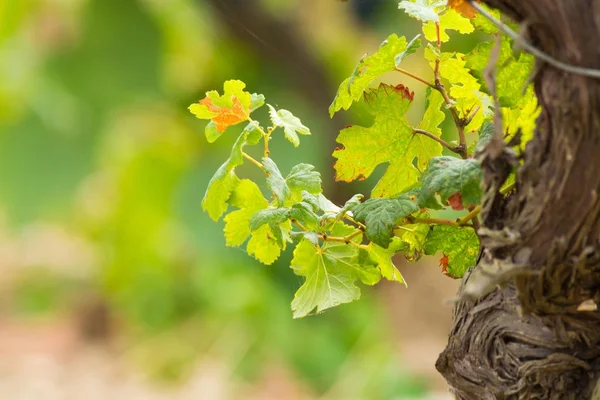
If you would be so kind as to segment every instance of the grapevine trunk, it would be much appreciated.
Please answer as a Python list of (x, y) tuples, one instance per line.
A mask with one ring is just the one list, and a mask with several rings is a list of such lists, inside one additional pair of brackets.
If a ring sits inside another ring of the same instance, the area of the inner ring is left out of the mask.
[[(535, 89), (543, 110), (538, 120), (534, 139), (529, 143), (521, 161), (505, 149), (489, 148), (483, 162), (485, 195), (483, 207), (482, 251), (478, 265), (489, 272), (484, 277), (479, 267), (464, 279), (454, 311), (454, 324), (447, 347), (439, 357), (436, 367), (448, 381), (458, 399), (591, 399), (600, 374), (600, 315), (595, 306), (600, 300), (600, 201), (600, 80), (569, 73), (538, 62), (534, 78)], [(521, 24), (521, 34), (537, 47), (557, 59), (586, 68), (600, 68), (600, 49), (597, 39), (600, 33), (600, 0), (483, 0), (489, 5), (512, 17)], [(520, 162), (516, 192), (505, 200), (497, 195), (498, 183), (505, 178), (507, 167)], [(504, 283), (476, 301), (465, 295), (471, 282)]]

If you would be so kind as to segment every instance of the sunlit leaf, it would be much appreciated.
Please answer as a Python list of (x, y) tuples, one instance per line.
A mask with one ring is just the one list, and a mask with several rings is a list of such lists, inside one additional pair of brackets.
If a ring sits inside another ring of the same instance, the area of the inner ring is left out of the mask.
[[(453, 30), (463, 34), (468, 34), (474, 32), (474, 27), (468, 18), (466, 18), (454, 10), (449, 10), (441, 16), (439, 21), (440, 37), (440, 42), (447, 42), (450, 38), (446, 31), (449, 30)], [(433, 22), (428, 22), (423, 25), (423, 32), (425, 37), (428, 41), (435, 42), (437, 41), (437, 33), (436, 24)]]
[(439, 22), (439, 17), (438, 12), (441, 11), (441, 7), (446, 5), (446, 1), (437, 1), (431, 2), (428, 0), (414, 0), (410, 1), (401, 1), (399, 4), (399, 8), (404, 10), (407, 14), (414, 18), (424, 22), (432, 21), (433, 22)]
[(218, 91), (210, 91), (206, 93), (206, 97), (198, 103), (190, 105), (189, 109), (197, 118), (204, 119), (210, 119), (214, 126), (207, 130), (207, 141), (214, 142), (228, 127), (242, 122), (248, 120), (251, 111), (251, 107), (258, 108), (261, 102), (264, 102), (264, 96), (258, 95), (252, 95), (244, 90), (246, 84), (238, 80), (229, 80), (224, 83), (224, 95), (219, 95)]
[(299, 135), (310, 135), (311, 133), (309, 129), (301, 123), (300, 119), (296, 117), (289, 111), (281, 109), (277, 110), (270, 105), (269, 106), (271, 120), (275, 126), (284, 128), (285, 137), (296, 147), (300, 145)]
[(231, 194), (239, 182), (239, 180), (235, 174), (235, 168), (243, 163), (243, 158), (242, 153), (244, 146), (256, 144), (260, 139), (260, 134), (255, 128), (253, 124), (249, 124), (244, 130), (238, 138), (233, 147), (229, 158), (220, 167), (210, 181), (202, 203), (203, 208), (213, 220), (217, 221), (227, 209), (227, 202)]
[(331, 116), (341, 109), (348, 109), (354, 102), (359, 100), (367, 89), (369, 84), (375, 79), (387, 72), (394, 71), (396, 64), (396, 57), (403, 52), (407, 50), (407, 42), (405, 37), (399, 37), (395, 34), (392, 34), (381, 44), (377, 52), (370, 56), (364, 55), (357, 65), (352, 75), (343, 81), (339, 87), (335, 98), (329, 109), (329, 112)]
[(401, 85), (394, 87), (382, 83), (377, 90), (372, 90), (365, 94), (365, 100), (375, 118), (375, 123), (371, 127), (352, 126), (341, 131), (337, 139), (339, 143), (343, 145), (341, 149), (336, 149), (333, 155), (337, 160), (335, 167), (337, 180), (350, 181), (365, 178), (371, 175), (375, 167), (383, 163), (389, 163), (385, 173), (372, 192), (373, 197), (390, 197), (401, 192), (416, 182), (420, 173), (413, 163), (416, 158), (416, 165), (424, 169), (431, 158), (442, 154), (442, 146), (428, 137), (414, 133), (404, 116), (411, 104), (413, 94)]
[[(292, 304), (292, 308), (295, 318), (303, 317), (315, 311), (317, 313), (340, 304), (347, 303), (360, 298), (360, 290), (355, 284), (359, 277), (355, 269), (361, 267), (358, 263), (358, 249), (340, 242), (326, 242), (321, 246), (316, 246), (308, 240), (304, 239), (298, 245), (294, 251), (294, 256), (290, 265), (296, 275), (303, 276), (307, 279), (296, 293)], [(353, 232), (353, 228), (338, 222), (330, 235), (345, 236)]]

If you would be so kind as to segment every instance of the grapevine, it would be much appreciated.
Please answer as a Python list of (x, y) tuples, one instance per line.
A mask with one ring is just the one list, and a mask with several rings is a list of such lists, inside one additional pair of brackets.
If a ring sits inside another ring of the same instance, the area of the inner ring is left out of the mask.
[[(384, 279), (405, 284), (404, 278), (391, 259), (400, 252), (411, 262), (425, 255), (441, 254), (442, 273), (457, 279), (476, 263), (480, 245), (477, 230), (482, 197), (480, 165), (477, 156), (496, 131), (501, 131), (508, 140), (521, 132), (521, 146), (531, 137), (539, 108), (528, 78), (533, 65), (533, 56), (514, 52), (512, 38), (502, 37), (498, 42), (497, 83), (493, 94), (486, 86), (483, 74), (499, 33), (497, 27), (464, 1), (413, 0), (399, 2), (399, 8), (422, 23), (422, 34), (409, 40), (394, 33), (386, 39), (375, 53), (361, 58), (350, 76), (341, 83), (329, 110), (331, 116), (362, 99), (375, 119), (371, 126), (351, 126), (342, 130), (336, 140), (341, 146), (334, 151), (336, 179), (349, 182), (369, 177), (378, 165), (386, 164), (385, 172), (371, 192), (370, 199), (358, 193), (340, 206), (323, 196), (321, 176), (312, 165), (301, 163), (284, 172), (280, 170), (268, 145), (273, 135), (282, 134), (295, 147), (299, 147), (301, 136), (310, 135), (310, 130), (292, 112), (269, 105), (269, 125), (253, 119), (252, 113), (265, 105), (265, 96), (248, 92), (243, 82), (236, 80), (225, 81), (223, 94), (213, 91), (188, 108), (197, 118), (209, 120), (205, 132), (208, 142), (213, 143), (233, 125), (246, 124), (226, 160), (211, 179), (202, 203), (203, 208), (214, 221), (224, 218), (226, 246), (245, 246), (246, 252), (265, 265), (273, 264), (288, 246), (294, 246), (291, 268), (295, 274), (306, 278), (292, 301), (293, 317), (301, 317), (358, 299), (361, 293), (358, 284), (373, 285)], [(387, 72), (397, 72), (426, 87), (426, 104), (419, 124), (412, 126), (404, 116), (412, 106), (416, 94), (406, 86), (382, 84), (372, 88), (372, 82)], [(452, 34), (469, 34), (477, 30), (489, 35), (491, 40), (479, 44), (467, 54), (443, 51)], [(269, 192), (267, 197), (254, 181), (237, 177), (236, 169), (247, 161), (262, 171)], [(405, 68), (405, 58), (423, 56), (432, 70), (426, 73), (414, 73)], [(444, 208), (464, 213), (455, 220), (439, 219), (435, 212)], [(244, 148), (260, 145), (262, 158), (253, 158)], [(503, 127), (493, 126), (494, 112), (502, 115)], [(441, 132), (447, 117), (452, 121), (451, 132)], [(443, 134), (457, 137), (455, 143), (442, 138)]]

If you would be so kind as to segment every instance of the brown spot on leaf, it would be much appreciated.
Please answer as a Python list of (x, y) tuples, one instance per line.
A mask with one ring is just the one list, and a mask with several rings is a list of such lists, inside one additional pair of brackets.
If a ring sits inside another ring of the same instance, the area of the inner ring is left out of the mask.
[(448, 203), (451, 207), (453, 210), (458, 211), (465, 209), (464, 208), (462, 200), (462, 196), (460, 192), (457, 192), (448, 198)]

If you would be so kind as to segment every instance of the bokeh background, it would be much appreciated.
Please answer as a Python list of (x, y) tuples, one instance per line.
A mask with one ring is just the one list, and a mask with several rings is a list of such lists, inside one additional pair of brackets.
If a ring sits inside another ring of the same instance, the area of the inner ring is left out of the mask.
[[(368, 193), (377, 176), (360, 185), (334, 184), (331, 154), (337, 132), (347, 124), (371, 120), (360, 105), (330, 120), (326, 112), (340, 81), (351, 73), (358, 59), (393, 32), (413, 37), (420, 27), (404, 17), (393, 0), (57, 0), (0, 0), (0, 397), (4, 399), (207, 399), (373, 400), (450, 398), (433, 365), (445, 342), (452, 314), (449, 303), (458, 283), (443, 276), (434, 257), (409, 265), (400, 257), (396, 260), (409, 285), (385, 284), (363, 290), (363, 299), (306, 319), (293, 321), (289, 304), (301, 282), (288, 268), (291, 254), (287, 253), (274, 266), (264, 267), (239, 250), (225, 247), (221, 224), (212, 222), (199, 206), (208, 181), (227, 155), (236, 132), (208, 147), (203, 135), (204, 122), (194, 119), (186, 107), (228, 79), (245, 80), (250, 91), (263, 93), (269, 103), (294, 111), (313, 132), (297, 151), (282, 140), (273, 143), (273, 155), (284, 170), (300, 162), (312, 162), (322, 171), (328, 196), (341, 203), (355, 192)], [(417, 93), (412, 119), (422, 112), (423, 88), (404, 77), (392, 74), (382, 79), (395, 83), (403, 82)], [(406, 68), (429, 77), (429, 68), (416, 57), (410, 58)], [(470, 46), (460, 40), (454, 47)]]

